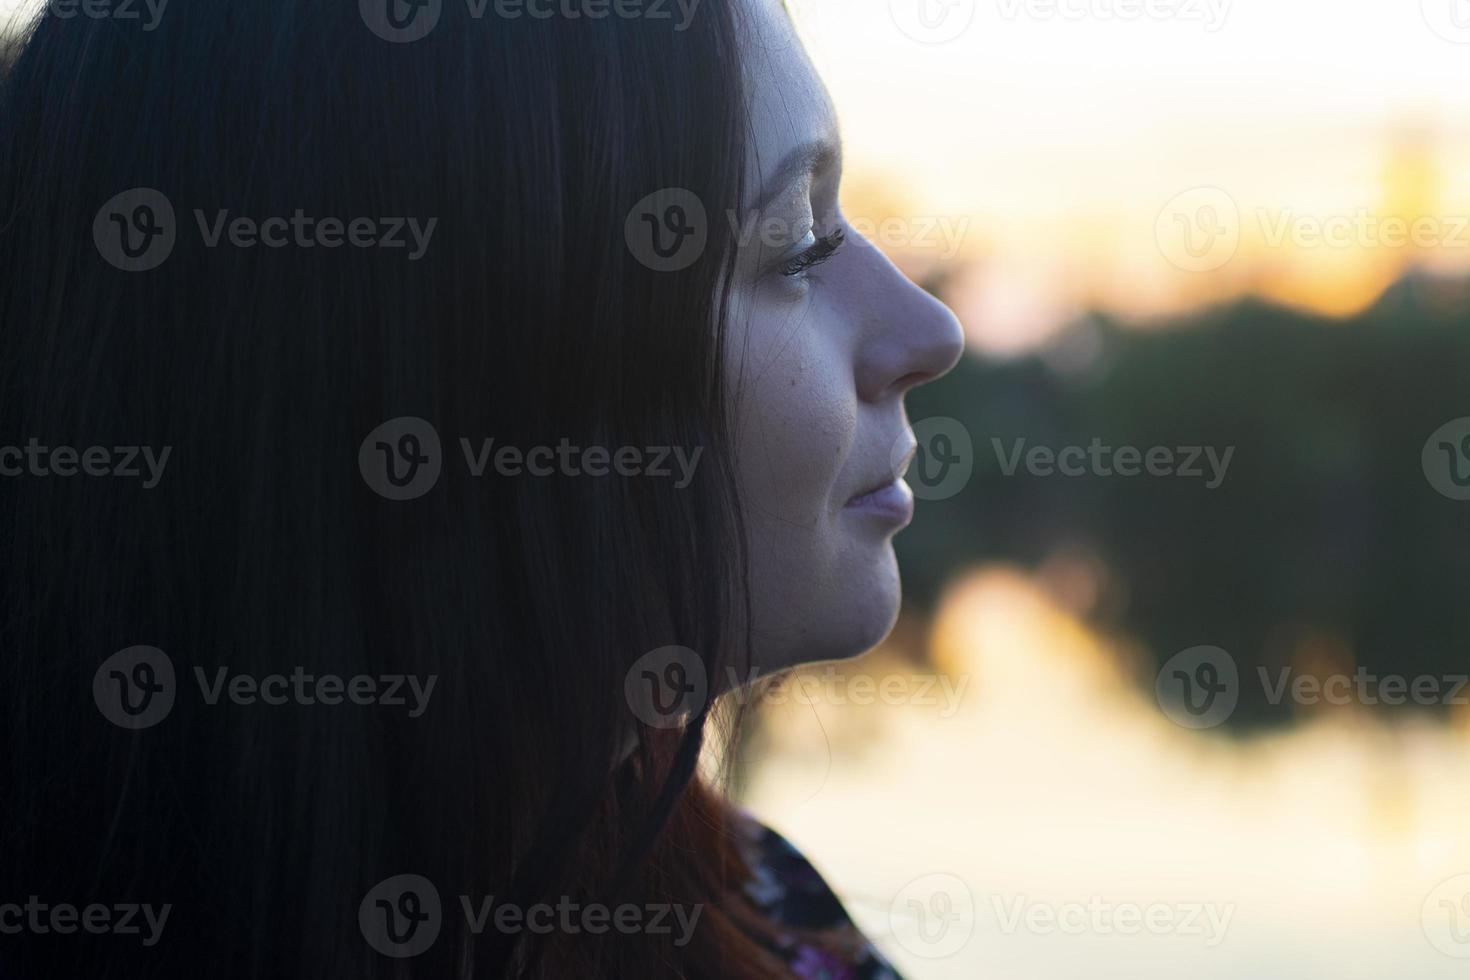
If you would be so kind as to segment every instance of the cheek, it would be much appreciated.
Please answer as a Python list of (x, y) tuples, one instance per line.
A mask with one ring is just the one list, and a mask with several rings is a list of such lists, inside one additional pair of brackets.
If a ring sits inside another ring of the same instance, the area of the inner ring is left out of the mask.
[(839, 479), (852, 445), (856, 421), (852, 372), (821, 322), (820, 313), (802, 304), (773, 309), (756, 302), (736, 311), (741, 328), (732, 331), (732, 386), (738, 398), (735, 408), (741, 488), (753, 521), (775, 521), (790, 530), (819, 535), (828, 532), (843, 501), (836, 499), (841, 485)]
[(891, 626), (897, 607), (897, 572), (887, 536), (867, 532), (842, 509), (857, 486), (849, 465), (859, 418), (852, 356), (842, 318), (816, 304), (742, 304), (733, 302), (727, 359), (737, 432), (736, 463), (750, 551), (755, 664), (764, 670), (779, 670), (805, 661), (839, 659), (860, 653), (877, 643)]

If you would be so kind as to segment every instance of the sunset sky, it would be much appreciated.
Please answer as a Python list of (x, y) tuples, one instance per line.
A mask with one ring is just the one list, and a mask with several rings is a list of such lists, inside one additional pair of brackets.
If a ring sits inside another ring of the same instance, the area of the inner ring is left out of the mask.
[[(1089, 303), (1144, 317), (1250, 289), (1327, 312), (1348, 313), (1366, 304), (1411, 260), (1456, 270), (1470, 268), (1470, 231), (1458, 230), (1470, 205), (1470, 6), (1456, 29), (1450, 0), (1342, 4), (1317, 0), (1243, 0), (1217, 8), (1213, 31), (1207, 0), (1179, 0), (1176, 19), (1125, 21), (1109, 14), (1114, 0), (1059, 0), (1056, 14), (1043, 2), (956, 0), (958, 16), (973, 7), (969, 29), (948, 43), (922, 44), (897, 27), (908, 0), (798, 0), (797, 16), (842, 115), (849, 158), (848, 212), (914, 216), (915, 238), (932, 216), (948, 216), (952, 229), (967, 222), (960, 258), (967, 261), (960, 314), (978, 347), (999, 351), (1026, 346)], [(1175, 195), (1200, 187), (1223, 189), (1238, 209), (1239, 248), (1218, 268), (1190, 272), (1169, 262), (1177, 242), (1157, 239), (1155, 222)], [(1439, 245), (1417, 251), (1354, 231), (1347, 246), (1312, 243), (1311, 227), (1357, 220), (1431, 216)], [(942, 250), (919, 247), (917, 258), (928, 261)], [(1283, 219), (1292, 233), (1274, 242)]]

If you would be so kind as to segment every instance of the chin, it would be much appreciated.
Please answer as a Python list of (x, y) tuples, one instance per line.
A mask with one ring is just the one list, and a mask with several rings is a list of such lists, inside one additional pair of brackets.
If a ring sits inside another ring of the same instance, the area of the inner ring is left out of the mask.
[(820, 642), (814, 643), (803, 659), (831, 661), (855, 658), (875, 648), (890, 634), (897, 620), (901, 599), (901, 583), (896, 559), (891, 545), (885, 542), (880, 552), (836, 575), (837, 588), (830, 598), (830, 607), (821, 617)]
[(901, 578), (892, 545), (884, 545), (884, 556), (870, 572), (871, 580), (862, 610), (854, 618), (860, 626), (855, 642), (854, 656), (867, 652), (877, 646), (889, 636), (897, 622), (902, 597)]
[(889, 635), (897, 620), (901, 597), (900, 576), (889, 536), (881, 540), (854, 538), (826, 561), (819, 564), (792, 562), (787, 555), (771, 564), (780, 570), (756, 576), (758, 597), (752, 661), (762, 673), (773, 673), (813, 662), (850, 660), (876, 647)]

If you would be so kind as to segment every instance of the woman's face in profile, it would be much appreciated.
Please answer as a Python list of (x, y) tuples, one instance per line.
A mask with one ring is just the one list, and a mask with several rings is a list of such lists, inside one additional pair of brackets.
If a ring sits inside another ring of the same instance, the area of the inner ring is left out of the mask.
[(960, 325), (943, 305), (902, 276), (882, 254), (847, 226), (838, 203), (842, 161), (836, 114), (779, 0), (743, 0), (741, 45), (752, 124), (751, 148), (726, 354), (738, 441), (736, 459), (750, 545), (754, 662), (763, 672), (802, 662), (852, 656), (872, 647), (892, 629), (901, 593), (891, 539), (910, 519), (914, 498), (902, 478), (914, 445), (902, 402), (905, 392), (950, 370), (962, 352)]

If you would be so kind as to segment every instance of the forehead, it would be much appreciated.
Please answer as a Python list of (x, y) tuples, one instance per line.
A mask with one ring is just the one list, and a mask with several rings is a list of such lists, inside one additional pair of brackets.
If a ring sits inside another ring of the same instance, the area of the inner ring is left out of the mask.
[(741, 0), (741, 53), (752, 128), (749, 165), (751, 180), (759, 187), (791, 151), (818, 138), (837, 142), (836, 116), (827, 92), (798, 38), (793, 25), (780, 0)]

